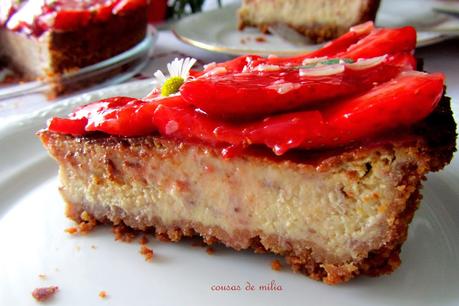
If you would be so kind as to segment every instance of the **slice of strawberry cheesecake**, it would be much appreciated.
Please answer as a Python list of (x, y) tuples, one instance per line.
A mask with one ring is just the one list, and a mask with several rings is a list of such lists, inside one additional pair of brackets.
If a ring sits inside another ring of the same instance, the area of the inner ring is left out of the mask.
[(78, 108), (66, 118), (53, 118), (39, 136), (45, 147), (59, 164), (60, 191), (67, 204), (67, 215), (78, 222), (89, 214), (101, 223), (124, 224), (134, 229), (152, 232), (176, 241), (185, 236), (201, 236), (208, 243), (218, 242), (237, 250), (251, 248), (283, 255), (293, 270), (330, 284), (345, 282), (360, 274), (379, 275), (391, 272), (400, 265), (399, 251), (407, 236), (408, 226), (421, 199), (420, 188), (427, 172), (440, 170), (451, 160), (455, 147), (455, 126), (448, 98), (444, 96), (444, 76), (440, 73), (429, 74), (415, 70), (416, 62), (412, 54), (417, 36), (413, 28), (377, 29), (369, 23), (356, 28), (316, 52), (291, 58), (244, 56), (228, 62), (208, 65), (203, 71), (190, 71), (193, 60), (176, 60), (168, 66), (170, 74), (156, 73), (160, 86), (144, 99), (117, 97), (100, 101)]
[(241, 30), (247, 27), (257, 27), (263, 32), (269, 32), (269, 28), (280, 24), (288, 26), (300, 33), (306, 36), (315, 42), (321, 42), (335, 38), (347, 32), (350, 27), (368, 21), (374, 21), (380, 4), (380, 0), (272, 0), (268, 1), (264, 0), (243, 0), (240, 8), (238, 12), (239, 26)]

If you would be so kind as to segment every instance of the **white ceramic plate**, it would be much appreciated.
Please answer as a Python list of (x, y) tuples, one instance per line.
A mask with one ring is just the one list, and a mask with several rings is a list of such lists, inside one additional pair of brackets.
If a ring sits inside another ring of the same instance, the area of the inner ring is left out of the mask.
[[(457, 159), (441, 173), (430, 174), (423, 190), (424, 199), (410, 227), (409, 237), (402, 250), (402, 266), (391, 275), (377, 278), (363, 277), (344, 285), (332, 287), (293, 273), (286, 267), (279, 273), (269, 267), (274, 256), (235, 251), (219, 247), (212, 257), (202, 248), (192, 247), (190, 242), (167, 243), (151, 240), (149, 245), (155, 251), (155, 260), (148, 264), (139, 253), (139, 243), (126, 244), (115, 241), (109, 227), (100, 227), (87, 236), (76, 237), (65, 234), (64, 229), (74, 224), (64, 217), (64, 204), (58, 193), (57, 168), (41, 146), (34, 133), (45, 126), (46, 119), (54, 114), (63, 114), (78, 105), (109, 96), (118, 95), (144, 96), (152, 87), (150, 81), (141, 81), (101, 90), (72, 98), (35, 114), (23, 117), (19, 124), (7, 124), (0, 128), (0, 305), (35, 305), (30, 293), (34, 288), (55, 285), (61, 288), (49, 304), (54, 305), (223, 305), (350, 305), (354, 306), (383, 305), (459, 305), (459, 164)], [(273, 282), (283, 289), (278, 291), (262, 291), (258, 286)], [(232, 286), (240, 285), (241, 291), (215, 291), (216, 286)], [(97, 295), (103, 289), (109, 294), (107, 300), (101, 300)], [(256, 291), (245, 291), (248, 282), (256, 287)], [(39, 274), (45, 274), (47, 279), (40, 279)]]
[[(190, 16), (179, 21), (174, 28), (174, 32), (178, 38), (187, 43), (207, 50), (237, 55), (250, 53), (264, 55), (275, 54), (284, 56), (309, 52), (319, 48), (322, 44), (313, 44), (301, 46), (294, 45), (274, 35), (265, 35), (253, 28), (248, 28), (241, 32), (237, 30), (237, 24), (236, 15), (237, 5), (230, 5), (218, 10), (209, 11)], [(432, 10), (432, 1), (426, 0), (421, 1), (413, 0), (383, 0), (378, 15), (376, 22), (378, 26), (387, 26), (392, 27), (408, 25), (412, 25), (418, 28), (418, 46), (424, 46), (444, 40), (449, 36), (443, 33), (454, 34), (459, 32), (458, 22), (454, 25), (448, 23), (447, 27), (443, 29), (443, 24), (449, 20), (447, 16), (436, 13)]]

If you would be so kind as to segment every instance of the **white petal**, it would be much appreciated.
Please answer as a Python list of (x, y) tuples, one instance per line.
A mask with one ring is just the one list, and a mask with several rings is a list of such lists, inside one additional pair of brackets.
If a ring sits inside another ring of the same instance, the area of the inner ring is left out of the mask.
[(154, 74), (155, 77), (158, 82), (159, 85), (161, 85), (165, 83), (166, 79), (166, 78), (161, 70), (157, 70)]
[(170, 76), (172, 76), (173, 66), (173, 62), (167, 64), (167, 69), (169, 73)]
[(168, 68), (170, 76), (173, 77), (180, 76), (181, 68), (181, 67), (183, 64), (183, 59), (180, 59), (176, 58), (171, 62), (173, 63), (168, 64)]
[(176, 63), (178, 60), (176, 57), (173, 61), (167, 64), (167, 68), (169, 73), (169, 76), (175, 76), (176, 64)]
[(182, 59), (181, 58), (180, 63), (177, 76), (178, 76), (182, 77), (184, 69), (185, 61), (185, 59)]
[(191, 58), (187, 58), (189, 57), (185, 58), (183, 64), (181, 68), (180, 75), (184, 80), (186, 80), (188, 76), (188, 71), (189, 73), (188, 67), (190, 59)]
[(187, 80), (189, 76), (189, 73), (191, 69), (197, 61), (196, 59), (192, 58), (186, 58), (185, 61), (181, 76), (185, 80)]

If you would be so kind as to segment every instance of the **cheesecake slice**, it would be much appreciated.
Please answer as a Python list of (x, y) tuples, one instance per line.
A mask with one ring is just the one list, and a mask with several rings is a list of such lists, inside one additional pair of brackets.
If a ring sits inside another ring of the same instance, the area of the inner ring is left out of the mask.
[[(280, 159), (263, 150), (255, 150), (229, 160), (222, 158), (218, 148), (155, 136), (125, 138), (106, 135), (97, 135), (78, 137), (46, 131), (39, 134), (42, 142), (59, 165), (60, 191), (67, 205), (67, 216), (78, 222), (82, 221), (81, 216), (84, 211), (102, 223), (124, 224), (134, 229), (155, 233), (176, 242), (184, 236), (200, 236), (209, 244), (219, 242), (236, 250), (252, 248), (257, 252), (272, 252), (284, 257), (293, 270), (330, 284), (342, 283), (360, 274), (375, 276), (391, 272), (399, 266), (401, 246), (407, 237), (408, 226), (421, 199), (420, 188), (427, 172), (440, 170), (451, 158), (455, 142), (454, 125), (448, 99), (444, 98), (437, 110), (420, 125), (410, 131), (362, 146), (322, 153), (297, 153)], [(435, 139), (436, 135), (442, 135), (442, 139)]]
[(444, 94), (444, 76), (440, 73), (430, 74), (416, 70), (416, 62), (412, 54), (417, 39), (413, 28), (377, 29), (368, 24), (351, 31), (314, 53), (290, 58), (243, 56), (225, 63), (207, 65), (203, 71), (189, 71), (195, 60), (176, 60), (169, 65), (169, 78), (159, 71), (155, 75), (161, 85), (145, 98), (115, 97), (95, 102), (78, 108), (66, 118), (51, 118), (47, 129), (38, 132), (42, 143), (59, 165), (60, 191), (67, 205), (67, 215), (78, 222), (121, 224), (176, 241), (185, 236), (201, 236), (207, 244), (218, 242), (236, 250), (253, 249), (257, 252), (271, 252), (283, 256), (292, 269), (329, 284), (345, 282), (359, 275), (379, 275), (388, 273), (399, 267), (401, 246), (407, 237), (408, 226), (421, 200), (421, 187), (427, 173), (440, 170), (449, 163), (455, 150), (456, 133), (449, 100)]
[(351, 26), (365, 22), (375, 20), (380, 1), (378, 0), (351, 0), (347, 1), (339, 0), (274, 0), (270, 1), (258, 0), (243, 0), (242, 5), (238, 13), (240, 31), (246, 27), (258, 27), (262, 32), (269, 33), (269, 26), (277, 24), (285, 24), (318, 43), (335, 38), (347, 32)]
[(0, 8), (0, 56), (7, 65), (18, 73), (25, 80), (48, 79), (55, 79), (57, 93), (64, 90), (59, 82), (59, 76), (102, 61), (121, 53), (133, 47), (145, 37), (147, 28), (146, 1), (115, 1), (97, 0), (80, 2), (76, 1), (44, 1), (24, 0), (22, 1), (2, 1)]

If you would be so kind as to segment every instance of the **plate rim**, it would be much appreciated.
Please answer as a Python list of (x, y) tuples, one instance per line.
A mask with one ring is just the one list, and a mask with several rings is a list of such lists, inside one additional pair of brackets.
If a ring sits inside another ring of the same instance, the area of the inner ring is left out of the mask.
[(273, 55), (273, 54), (283, 56), (291, 56), (313, 52), (313, 50), (308, 50), (304, 49), (300, 50), (284, 51), (268, 51), (249, 49), (243, 49), (227, 47), (222, 46), (216, 44), (214, 45), (193, 39), (179, 33), (175, 24), (172, 29), (172, 32), (176, 38), (183, 42), (192, 46), (197, 47), (204, 50), (226, 54), (236, 55), (255, 54), (266, 56)]

